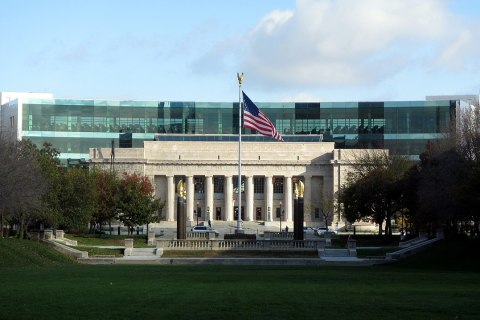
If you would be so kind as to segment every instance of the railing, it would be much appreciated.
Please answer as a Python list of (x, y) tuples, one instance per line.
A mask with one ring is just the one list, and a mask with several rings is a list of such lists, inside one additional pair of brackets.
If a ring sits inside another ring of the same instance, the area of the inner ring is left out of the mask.
[(264, 234), (265, 239), (293, 239), (294, 237), (294, 233), (292, 232), (277, 232), (265, 231)]
[(325, 246), (323, 239), (313, 240), (232, 240), (190, 240), (156, 240), (156, 245), (157, 249), (170, 250), (253, 250), (280, 251), (284, 250), (295, 251), (316, 251)]

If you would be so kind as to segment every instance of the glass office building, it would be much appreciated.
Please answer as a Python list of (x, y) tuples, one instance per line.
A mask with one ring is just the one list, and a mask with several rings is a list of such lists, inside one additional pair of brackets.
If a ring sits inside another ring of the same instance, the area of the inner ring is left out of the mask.
[[(28, 138), (40, 147), (46, 140), (60, 150), (62, 159), (88, 158), (89, 148), (108, 148), (114, 139), (115, 147), (119, 147), (119, 132), (132, 132), (132, 146), (142, 148), (144, 141), (161, 140), (180, 141), (228, 141), (238, 139), (238, 103), (204, 102), (130, 101), (96, 100), (84, 100), (24, 98), (18, 105), (18, 130), (21, 138)], [(335, 148), (386, 148), (392, 152), (418, 158), (429, 140), (440, 139), (453, 119), (458, 100), (446, 100), (444, 101), (407, 101), (361, 102), (256, 103), (259, 108), (269, 117), (286, 141), (306, 142), (311, 141), (335, 141)], [(243, 141), (273, 141), (268, 137), (264, 137), (249, 129), (242, 129)]]

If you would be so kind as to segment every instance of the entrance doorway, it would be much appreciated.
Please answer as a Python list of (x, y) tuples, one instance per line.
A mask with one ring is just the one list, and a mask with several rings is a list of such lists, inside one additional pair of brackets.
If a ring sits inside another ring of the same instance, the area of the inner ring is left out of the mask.
[(258, 221), (262, 220), (262, 211), (261, 207), (256, 207), (256, 220)]
[[(238, 220), (238, 206), (234, 206), (234, 220)], [(245, 220), (245, 213), (243, 205), (241, 208), (241, 220)]]
[(221, 207), (216, 207), (216, 212), (215, 219), (218, 220), (222, 220), (222, 212)]

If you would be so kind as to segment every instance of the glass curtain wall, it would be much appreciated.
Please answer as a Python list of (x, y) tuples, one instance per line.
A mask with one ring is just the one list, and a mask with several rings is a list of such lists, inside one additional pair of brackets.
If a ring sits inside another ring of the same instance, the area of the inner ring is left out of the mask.
[[(153, 140), (155, 134), (168, 134), (171, 140), (180, 140), (187, 135), (197, 136), (201, 141), (220, 140), (231, 141), (233, 135), (238, 134), (238, 103), (192, 102), (124, 101), (97, 100), (31, 99), (23, 105), (23, 135), (40, 146), (47, 140), (64, 153), (87, 155), (90, 147), (110, 147), (113, 138), (118, 146), (118, 132), (133, 132), (133, 147), (143, 147), (143, 140)], [(310, 141), (334, 141), (336, 148), (388, 148), (392, 152), (417, 156), (423, 151), (428, 140), (441, 138), (449, 126), (455, 113), (455, 101), (401, 101), (399, 102), (339, 102), (273, 103), (255, 102), (260, 109), (273, 123), (279, 132), (286, 137), (291, 136), (287, 141), (300, 141), (298, 137), (319, 137)], [(249, 129), (242, 129), (246, 140), (253, 139), (257, 141), (274, 141)]]

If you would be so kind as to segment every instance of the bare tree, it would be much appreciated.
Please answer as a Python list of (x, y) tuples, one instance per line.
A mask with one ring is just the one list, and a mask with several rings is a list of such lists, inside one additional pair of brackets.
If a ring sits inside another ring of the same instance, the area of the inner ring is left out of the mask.
[(42, 177), (35, 153), (30, 149), (28, 144), (21, 142), (13, 143), (0, 140), (0, 225), (2, 230), (1, 235), (3, 238), (3, 228), (5, 224), (5, 214), (9, 213), (12, 218), (20, 224), (20, 236), (23, 237), (23, 232), (26, 226), (31, 219), (37, 212), (39, 198), (44, 190)]
[(333, 220), (334, 214), (336, 207), (335, 203), (335, 199), (332, 194), (326, 193), (322, 196), (322, 200), (320, 206), (320, 211), (326, 227), (328, 231), (328, 227), (330, 223), (331, 224)]
[(478, 165), (480, 162), (480, 106), (471, 106), (459, 109), (456, 134), (457, 146), (460, 154), (468, 161), (474, 162)]

